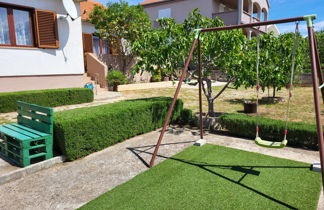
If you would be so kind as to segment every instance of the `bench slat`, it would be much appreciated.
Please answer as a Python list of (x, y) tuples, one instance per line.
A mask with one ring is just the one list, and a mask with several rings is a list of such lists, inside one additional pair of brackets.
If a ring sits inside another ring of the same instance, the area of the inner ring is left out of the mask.
[(34, 118), (47, 123), (51, 123), (52, 121), (53, 116), (50, 116), (38, 114), (33, 112), (27, 111), (23, 109), (18, 108), (17, 112), (19, 112), (17, 113), (23, 116), (26, 116)]
[(44, 156), (47, 154), (45, 153), (40, 153), (36, 154), (29, 156), (30, 159), (33, 158)]
[(19, 124), (31, 127), (36, 130), (46, 133), (48, 133), (52, 134), (53, 130), (53, 125), (46, 124), (41, 122), (37, 122), (37, 121), (25, 118), (22, 116), (18, 115), (17, 119)]
[(21, 109), (30, 110), (41, 112), (49, 115), (53, 115), (53, 110), (52, 108), (44, 107), (34, 104), (30, 104), (25, 102), (19, 101), (17, 101), (17, 106), (23, 108)]
[(13, 124), (9, 124), (16, 127), (27, 131), (33, 133), (42, 137), (48, 136), (49, 134), (41, 132), (25, 126), (15, 123), (11, 123)]
[(10, 124), (6, 124), (8, 125), (3, 125), (4, 127), (16, 132), (22, 134), (26, 136), (28, 136), (34, 139), (36, 138), (40, 138), (41, 136), (35, 134), (24, 130), (20, 128), (18, 128)]
[(5, 134), (18, 139), (23, 140), (27, 140), (31, 139), (30, 137), (17, 132), (16, 132), (4, 127), (5, 126), (0, 126), (0, 133), (5, 133)]

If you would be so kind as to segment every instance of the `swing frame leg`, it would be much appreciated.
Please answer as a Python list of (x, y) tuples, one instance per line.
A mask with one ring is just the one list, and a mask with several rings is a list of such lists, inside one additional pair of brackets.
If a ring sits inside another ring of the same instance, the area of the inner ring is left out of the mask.
[(322, 121), (321, 117), (319, 89), (318, 90), (319, 85), (318, 76), (318, 64), (317, 66), (318, 52), (316, 51), (315, 42), (315, 37), (313, 25), (313, 19), (310, 17), (304, 19), (307, 20), (308, 30), (309, 45), (310, 49), (311, 63), (312, 72), (313, 86), (313, 90), (315, 109), (316, 120), (319, 148), (321, 166), (323, 187), (324, 185), (324, 141), (323, 134)]

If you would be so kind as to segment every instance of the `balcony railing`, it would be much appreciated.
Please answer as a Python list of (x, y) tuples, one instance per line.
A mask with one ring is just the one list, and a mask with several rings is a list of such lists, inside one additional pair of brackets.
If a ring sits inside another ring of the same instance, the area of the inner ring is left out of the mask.
[[(250, 23), (253, 22), (253, 23), (256, 22), (260, 22), (260, 19), (257, 18), (252, 16), (248, 12), (244, 11), (243, 10), (242, 18), (241, 22), (244, 24)], [(263, 32), (266, 32), (266, 26), (260, 26), (259, 30)]]

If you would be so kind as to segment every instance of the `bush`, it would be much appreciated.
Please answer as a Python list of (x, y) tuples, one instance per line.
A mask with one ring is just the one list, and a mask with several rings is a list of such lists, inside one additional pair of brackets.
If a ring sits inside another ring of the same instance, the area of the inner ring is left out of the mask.
[(193, 110), (187, 109), (186, 108), (181, 111), (180, 116), (178, 122), (181, 125), (189, 125), (193, 124), (195, 118), (192, 111)]
[[(288, 133), (287, 138), (289, 146), (304, 147), (312, 149), (318, 149), (318, 145), (317, 134), (315, 125), (305, 123), (289, 122), (288, 125)], [(222, 127), (227, 129), (230, 134), (251, 139), (255, 139), (256, 118), (249, 116), (241, 114), (225, 114), (220, 116), (220, 123)], [(259, 120), (259, 127), (260, 129), (259, 134), (262, 139), (270, 141), (282, 141), (284, 137), (284, 133), (285, 123), (284, 121), (260, 117)]]
[[(156, 98), (132, 100), (103, 105), (99, 106), (82, 108), (55, 113), (54, 132), (54, 143), (56, 148), (67, 157), (67, 160), (73, 160), (103, 149), (107, 147), (135, 136), (152, 131), (163, 126), (164, 121), (170, 104), (171, 104), (171, 98), (160, 97), (162, 98)], [(176, 104), (171, 122), (175, 121), (180, 115), (183, 105), (182, 101), (178, 100)]]
[(63, 89), (40, 90), (28, 91), (11, 92), (5, 93), (0, 93), (0, 113), (16, 111), (17, 107), (16, 105), (16, 101), (22, 101), (35, 104), (42, 106), (53, 107), (65, 105), (77, 104), (91, 102), (95, 99), (94, 98), (93, 92), (91, 89), (81, 88), (65, 88)]
[(106, 80), (107, 80), (109, 85), (114, 87), (114, 90), (117, 91), (117, 86), (123, 84), (127, 83), (127, 79), (126, 75), (125, 75), (121, 72), (117, 70), (111, 70), (110, 72), (109, 70)]

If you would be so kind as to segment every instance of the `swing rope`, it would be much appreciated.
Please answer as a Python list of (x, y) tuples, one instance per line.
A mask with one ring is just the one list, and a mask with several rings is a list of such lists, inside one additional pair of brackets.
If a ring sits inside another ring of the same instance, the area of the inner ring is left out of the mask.
[(260, 60), (259, 62), (260, 56), (260, 36), (258, 32), (257, 35), (257, 49), (256, 66), (256, 93), (257, 97), (256, 102), (257, 109), (256, 118), (256, 138), (260, 137), (259, 136), (259, 113), (258, 109), (259, 105), (259, 91), (260, 87), (259, 80), (259, 66)]
[(293, 82), (295, 67), (296, 59), (296, 55), (298, 46), (299, 42), (298, 44), (299, 27), (299, 23), (297, 22), (296, 24), (295, 35), (293, 52), (292, 57), (291, 73), (290, 82), (288, 89), (288, 103), (286, 113), (285, 122), (284, 139), (285, 140), (286, 140), (288, 132), (288, 124), (290, 109), (291, 100), (292, 96)]
[(291, 68), (290, 81), (288, 89), (288, 100), (286, 114), (285, 119), (284, 140), (281, 142), (273, 142), (262, 140), (259, 136), (259, 109), (258, 111), (259, 103), (259, 92), (261, 87), (259, 83), (259, 76), (260, 54), (260, 37), (258, 32), (257, 39), (257, 48), (256, 69), (256, 90), (257, 98), (256, 102), (257, 106), (256, 123), (256, 137), (255, 141), (258, 145), (266, 147), (275, 148), (281, 148), (285, 147), (288, 141), (287, 140), (288, 128), (288, 124), (290, 109), (292, 95), (293, 83), (294, 74), (295, 70), (296, 54), (297, 54), (299, 29), (299, 24), (297, 21), (296, 26), (295, 32), (294, 45), (292, 55), (292, 61)]

